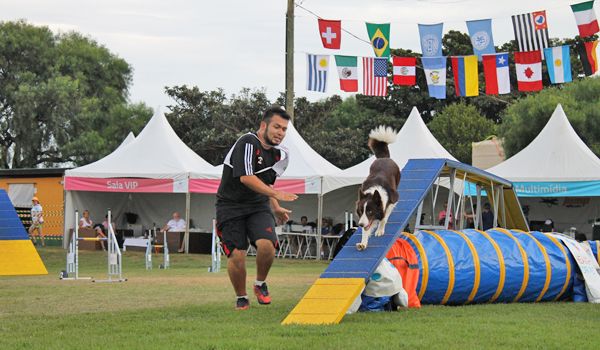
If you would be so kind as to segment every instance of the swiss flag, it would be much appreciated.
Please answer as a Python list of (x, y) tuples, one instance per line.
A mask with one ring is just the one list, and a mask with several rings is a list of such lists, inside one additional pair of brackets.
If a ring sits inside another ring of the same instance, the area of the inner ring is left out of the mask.
[(340, 49), (341, 39), (341, 20), (330, 20), (318, 19), (319, 29), (319, 34), (321, 38), (324, 47), (328, 49)]
[(542, 74), (541, 53), (538, 49), (537, 51), (521, 52), (514, 52), (516, 74), (518, 82), (518, 91), (539, 91), (543, 89), (542, 78)]

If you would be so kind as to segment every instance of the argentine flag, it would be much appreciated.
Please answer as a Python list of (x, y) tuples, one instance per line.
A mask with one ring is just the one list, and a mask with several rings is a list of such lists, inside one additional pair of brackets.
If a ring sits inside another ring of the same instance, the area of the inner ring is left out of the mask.
[(431, 97), (439, 99), (446, 99), (446, 71), (447, 57), (443, 56), (439, 57), (423, 57), (421, 58), (430, 96)]
[(549, 48), (545, 48), (544, 51), (548, 72), (552, 84), (564, 83), (572, 81), (570, 58), (570, 47), (567, 45)]

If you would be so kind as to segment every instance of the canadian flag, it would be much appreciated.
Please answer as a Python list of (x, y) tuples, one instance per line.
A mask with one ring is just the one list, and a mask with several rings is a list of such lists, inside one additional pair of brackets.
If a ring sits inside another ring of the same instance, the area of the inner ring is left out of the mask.
[(543, 89), (542, 78), (542, 72), (541, 53), (538, 49), (537, 51), (519, 52), (514, 52), (516, 74), (518, 83), (518, 91), (539, 91)]
[(319, 33), (324, 47), (328, 49), (340, 49), (341, 41), (341, 20), (330, 20), (318, 19)]

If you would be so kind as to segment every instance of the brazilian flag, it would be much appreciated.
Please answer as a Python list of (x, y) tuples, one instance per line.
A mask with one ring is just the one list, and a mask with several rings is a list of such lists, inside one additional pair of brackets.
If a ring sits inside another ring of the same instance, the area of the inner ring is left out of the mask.
[(379, 57), (389, 57), (390, 55), (389, 41), (390, 29), (390, 23), (380, 24), (366, 23), (368, 34), (376, 56)]

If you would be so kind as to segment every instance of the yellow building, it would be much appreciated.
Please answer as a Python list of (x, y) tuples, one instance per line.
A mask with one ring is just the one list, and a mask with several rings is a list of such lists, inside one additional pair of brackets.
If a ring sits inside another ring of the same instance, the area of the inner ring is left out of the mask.
[(38, 197), (43, 208), (44, 226), (44, 235), (58, 238), (62, 238), (64, 227), (64, 216), (63, 212), (64, 204), (64, 200), (63, 179), (66, 168), (51, 168), (49, 169), (4, 169), (0, 170), (0, 189), (5, 189), (12, 203), (15, 207), (26, 228), (31, 224), (30, 218), (31, 198), (34, 196)]

